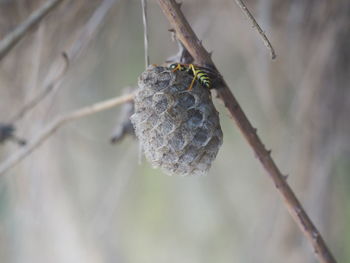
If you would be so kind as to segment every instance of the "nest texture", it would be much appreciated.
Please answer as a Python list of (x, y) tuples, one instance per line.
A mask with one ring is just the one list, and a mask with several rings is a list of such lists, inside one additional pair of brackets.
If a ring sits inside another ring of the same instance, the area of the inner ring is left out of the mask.
[(190, 92), (188, 88), (193, 78), (188, 72), (183, 72), (179, 71), (173, 72), (169, 69), (165, 67), (160, 67), (150, 66), (139, 78), (139, 88), (135, 96), (135, 113), (131, 116), (131, 120), (134, 126), (136, 134), (140, 142), (145, 155), (149, 162), (155, 167), (161, 167), (168, 175), (204, 175), (209, 169), (212, 162), (215, 158), (222, 143), (223, 136), (220, 125), (218, 113), (215, 108), (212, 102), (210, 92), (208, 89), (202, 86), (197, 81)]

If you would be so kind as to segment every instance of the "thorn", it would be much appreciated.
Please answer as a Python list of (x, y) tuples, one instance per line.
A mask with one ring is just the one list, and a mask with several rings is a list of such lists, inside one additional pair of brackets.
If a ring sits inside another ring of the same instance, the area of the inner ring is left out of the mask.
[(167, 30), (170, 32), (171, 36), (171, 39), (174, 43), (177, 39), (176, 34), (176, 31), (172, 28)]
[(295, 209), (294, 209), (298, 216), (299, 215), (301, 214), (301, 209), (299, 207), (295, 207)]
[(286, 182), (289, 176), (288, 174), (284, 175), (283, 174), (283, 178)]
[(213, 52), (214, 51), (210, 51), (209, 53), (209, 57), (212, 58)]
[(267, 150), (268, 155), (271, 155), (272, 150)]
[(177, 5), (179, 9), (181, 9), (182, 3), (183, 2), (175, 2)]

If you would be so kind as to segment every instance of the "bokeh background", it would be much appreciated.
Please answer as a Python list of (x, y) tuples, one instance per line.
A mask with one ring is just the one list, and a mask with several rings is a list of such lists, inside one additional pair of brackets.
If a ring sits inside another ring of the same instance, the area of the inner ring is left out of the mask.
[[(138, 144), (131, 136), (115, 146), (108, 141), (118, 120), (119, 107), (67, 124), (20, 164), (0, 178), (0, 262), (41, 262), (195, 263), (230, 262), (266, 263), (283, 262), (316, 262), (312, 249), (291, 219), (273, 185), (221, 103), (215, 100), (220, 115), (224, 136), (224, 143), (207, 177), (170, 177), (153, 168), (143, 159), (139, 165)], [(272, 61), (265, 47), (233, 0), (185, 0), (182, 6), (183, 11), (206, 48), (213, 51), (213, 59), (268, 148), (272, 148), (272, 155), (302, 202), (339, 262), (350, 262), (350, 123), (349, 119), (350, 107), (350, 4), (348, 0), (321, 1), (275, 0), (245, 1), (276, 48), (277, 60)], [(70, 49), (88, 26), (96, 24), (96, 29), (72, 61), (58, 88), (16, 124), (18, 135), (29, 140), (37, 134), (57, 115), (122, 94), (126, 86), (134, 86), (140, 73), (144, 70), (143, 30), (140, 0), (66, 0), (23, 39), (0, 63), (0, 122), (7, 122), (27, 102), (46, 87), (49, 76), (57, 74), (55, 67), (63, 51)], [(148, 2), (149, 29), (149, 51), (151, 62), (160, 64), (177, 52), (177, 46), (171, 39), (168, 31), (170, 27), (155, 0)], [(0, 0), (0, 33), (2, 38), (42, 4), (45, 0)], [(0, 145), (1, 161), (17, 151), (21, 146), (8, 142)], [(103, 4), (110, 6), (99, 22), (92, 17)]]

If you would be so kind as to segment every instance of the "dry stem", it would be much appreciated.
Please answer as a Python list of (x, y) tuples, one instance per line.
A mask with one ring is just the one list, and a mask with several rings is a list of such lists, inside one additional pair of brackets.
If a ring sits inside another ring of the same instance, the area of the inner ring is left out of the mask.
[(59, 72), (57, 76), (53, 78), (47, 86), (32, 99), (21, 108), (12, 118), (10, 122), (13, 123), (18, 121), (24, 117), (26, 113), (27, 113), (37, 105), (49, 94), (50, 94), (52, 90), (56, 87), (63, 76), (66, 72), (68, 68), (69, 64), (69, 61), (67, 56), (64, 52), (62, 55), (63, 61), (64, 59), (64, 64), (61, 71)]
[(148, 44), (149, 40), (148, 39), (148, 27), (147, 10), (147, 0), (141, 0), (142, 8), (143, 25), (144, 29), (144, 44), (145, 62), (145, 68), (147, 68), (149, 64), (149, 59)]
[(0, 164), (0, 175), (6, 173), (9, 169), (13, 167), (27, 156), (43, 143), (47, 139), (63, 125), (70, 121), (78, 119), (98, 112), (103, 111), (127, 102), (131, 101), (133, 98), (133, 94), (129, 94), (114, 98), (91, 105), (75, 111), (71, 113), (59, 116), (50, 123), (44, 128), (40, 132), (37, 136), (32, 139), (27, 145), (23, 147), (15, 153), (7, 158), (5, 161)]
[[(244, 137), (252, 148), (255, 154), (269, 175), (283, 199), (285, 206), (303, 233), (307, 238), (313, 247), (319, 261), (325, 263), (335, 263), (336, 261), (328, 248), (321, 235), (307, 214), (292, 190), (286, 181), (286, 177), (282, 174), (272, 158), (269, 151), (267, 150), (257, 134), (255, 129), (250, 122), (241, 108), (239, 104), (225, 82), (224, 87), (217, 89), (218, 97), (222, 100), (232, 116)], [(210, 55), (204, 48), (187, 21), (180, 9), (179, 5), (173, 0), (157, 0), (160, 6), (171, 25), (175, 30), (178, 38), (184, 45), (199, 65), (211, 65), (216, 68), (212, 61)]]
[(64, 0), (51, 0), (53, 1), (48, 1), (30, 15), (23, 23), (19, 25), (10, 33), (2, 40), (0, 42), (0, 60), (2, 60), (8, 53), (24, 36), (27, 32), (41, 21), (45, 16), (62, 2)]
[(242, 11), (246, 16), (253, 26), (254, 29), (255, 27), (262, 40), (264, 44), (268, 49), (270, 52), (272, 60), (276, 58), (276, 54), (274, 49), (272, 45), (266, 35), (249, 10), (243, 2), (242, 0), (235, 0), (235, 1)]
[[(57, 60), (53, 62), (50, 68), (47, 81), (45, 81), (43, 90), (37, 94), (22, 107), (12, 118), (9, 122), (14, 122), (18, 121), (22, 118), (32, 109), (47, 97), (51, 92), (56, 91), (60, 86), (63, 77), (67, 71), (70, 64), (76, 60), (82, 52), (88, 45), (93, 38), (98, 28), (102, 23), (108, 12), (112, 6), (118, 0), (104, 0), (92, 15), (84, 26), (77, 38), (63, 54)], [(62, 56), (64, 61), (62, 66)], [(60, 73), (56, 74), (57, 70)], [(50, 77), (54, 75), (54, 77)]]

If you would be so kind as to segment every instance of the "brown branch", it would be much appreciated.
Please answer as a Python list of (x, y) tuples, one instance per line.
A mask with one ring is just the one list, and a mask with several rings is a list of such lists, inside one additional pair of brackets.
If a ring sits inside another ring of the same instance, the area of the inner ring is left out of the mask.
[(48, 1), (30, 15), (23, 23), (19, 25), (2, 40), (0, 42), (0, 60), (2, 60), (8, 53), (24, 36), (27, 32), (41, 21), (45, 16), (62, 2), (64, 0), (51, 0), (53, 1)]
[[(250, 122), (241, 108), (239, 104), (225, 82), (223, 81), (225, 85), (217, 90), (218, 96), (224, 103), (245, 138), (274, 183), (278, 191), (282, 196), (284, 203), (292, 217), (313, 247), (319, 261), (325, 263), (335, 263), (335, 260), (319, 232), (312, 222), (292, 190), (286, 181), (286, 177), (282, 174), (272, 158), (269, 151), (267, 150), (257, 134), (255, 129)], [(209, 54), (204, 48), (182, 13), (178, 4), (173, 0), (157, 0), (160, 6), (171, 25), (175, 29), (177, 36), (199, 65), (211, 65), (215, 68)]]
[(31, 153), (45, 141), (53, 134), (62, 126), (68, 122), (74, 120), (102, 111), (106, 110), (119, 105), (133, 100), (133, 94), (128, 94), (126, 95), (114, 98), (91, 105), (75, 111), (71, 113), (59, 116), (41, 130), (39, 134), (30, 141), (29, 140), (28, 144), (21, 148), (16, 152), (0, 164), (0, 175), (5, 173)]
[(271, 43), (262, 29), (255, 19), (254, 17), (246, 6), (243, 2), (242, 0), (235, 0), (235, 1), (242, 11), (246, 16), (253, 26), (254, 29), (255, 27), (262, 40), (264, 44), (270, 52), (272, 59), (274, 59), (276, 58), (276, 54), (274, 49)]

